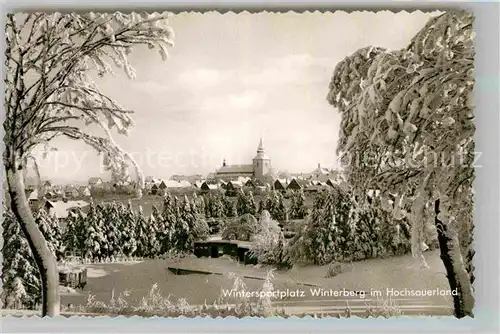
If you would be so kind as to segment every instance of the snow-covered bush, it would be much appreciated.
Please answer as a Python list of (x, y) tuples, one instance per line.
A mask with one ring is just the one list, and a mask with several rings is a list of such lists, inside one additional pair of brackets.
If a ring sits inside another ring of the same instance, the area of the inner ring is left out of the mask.
[(258, 223), (255, 217), (249, 214), (244, 215), (227, 221), (221, 233), (222, 239), (231, 240), (250, 241), (253, 236), (258, 232)]
[(264, 210), (261, 215), (259, 222), (258, 231), (252, 238), (253, 244), (252, 248), (249, 252), (251, 256), (256, 258), (259, 263), (264, 264), (269, 264), (282, 266), (286, 264), (285, 247), (285, 241), (283, 233), (277, 221), (272, 220), (268, 211)]
[(238, 216), (236, 207), (235, 202), (230, 199), (231, 198), (227, 196), (223, 196), (222, 198), (222, 202), (224, 209), (224, 216), (228, 218), (232, 218)]

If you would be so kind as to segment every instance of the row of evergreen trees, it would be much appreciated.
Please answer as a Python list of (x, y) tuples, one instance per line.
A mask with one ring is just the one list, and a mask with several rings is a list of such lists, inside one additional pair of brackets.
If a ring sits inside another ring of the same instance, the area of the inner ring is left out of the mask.
[(391, 213), (383, 209), (379, 198), (375, 196), (367, 203), (361, 205), (348, 193), (338, 187), (317, 197), (307, 222), (291, 241), (287, 250), (287, 255), (292, 263), (305, 261), (321, 265), (336, 261), (352, 261), (382, 256), (399, 255), (407, 253), (411, 250), (410, 227), (408, 220), (404, 218), (397, 220), (393, 218)]
[(113, 203), (106, 205), (98, 205), (92, 204), (86, 216), (81, 210), (68, 218), (63, 240), (65, 250), (93, 260), (100, 260), (122, 256), (127, 257), (144, 257), (153, 258), (171, 251), (192, 251), (194, 241), (204, 239), (209, 236), (209, 228), (200, 207), (200, 202), (197, 198), (189, 199), (185, 195), (183, 199), (167, 194), (160, 209), (154, 205), (150, 217), (144, 215), (141, 206), (137, 212), (133, 210), (131, 203), (127, 205)]

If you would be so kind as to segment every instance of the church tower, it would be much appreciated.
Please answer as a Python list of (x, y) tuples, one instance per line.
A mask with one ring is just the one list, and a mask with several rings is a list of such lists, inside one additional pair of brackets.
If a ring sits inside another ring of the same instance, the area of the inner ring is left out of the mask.
[(257, 180), (261, 180), (267, 175), (271, 172), (271, 161), (269, 157), (265, 154), (265, 150), (264, 150), (262, 138), (261, 137), (257, 151), (257, 155), (254, 157), (253, 162), (254, 176)]

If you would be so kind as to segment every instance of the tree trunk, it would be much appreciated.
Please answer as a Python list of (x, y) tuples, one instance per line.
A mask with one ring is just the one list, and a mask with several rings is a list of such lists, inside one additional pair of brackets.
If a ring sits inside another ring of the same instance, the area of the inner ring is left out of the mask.
[(37, 266), (39, 270), (42, 283), (42, 316), (59, 316), (60, 308), (59, 279), (56, 258), (49, 248), (47, 242), (38, 228), (28, 202), (25, 192), (25, 188), (23, 174), (23, 166), (18, 163), (12, 167), (6, 168), (7, 180), (11, 201), (10, 205), (13, 212), (20, 224), (20, 226), (28, 242)]
[(452, 292), (456, 290), (457, 294), (453, 295), (454, 313), (457, 318), (462, 318), (466, 316), (473, 317), (474, 300), (471, 281), (464, 264), (460, 249), (458, 237), (456, 234), (451, 234), (448, 226), (441, 221), (437, 217), (440, 212), (440, 202), (438, 198), (435, 203), (435, 224), (437, 228), (440, 251), (440, 256), (445, 267), (449, 284)]

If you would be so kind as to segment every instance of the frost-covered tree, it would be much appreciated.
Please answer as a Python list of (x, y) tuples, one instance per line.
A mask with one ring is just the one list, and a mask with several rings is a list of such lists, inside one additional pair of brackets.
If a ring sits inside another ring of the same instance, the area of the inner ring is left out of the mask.
[(134, 212), (133, 207), (131, 202), (129, 200), (127, 206), (121, 205), (120, 208), (120, 235), (121, 239), (120, 241), (122, 253), (125, 257), (129, 257), (133, 256), (137, 248), (136, 231), (137, 214)]
[[(392, 51), (372, 47), (361, 49), (345, 59), (336, 66), (330, 85), (328, 100), (342, 115), (338, 149), (345, 165), (350, 183), (358, 190), (379, 189), (398, 195), (392, 207), (396, 218), (404, 213), (400, 209), (409, 206), (407, 217), (412, 229), (412, 254), (426, 266), (422, 247), (426, 229), (433, 224), (437, 228), (441, 257), (446, 270), (450, 288), (459, 292), (453, 298), (456, 317), (471, 316), (474, 303), (470, 268), (465, 261), (471, 259), (470, 254), (463, 254), (464, 249), (460, 247), (461, 242), (467, 244), (472, 240), (471, 229), (461, 229), (464, 222), (456, 219), (462, 208), (467, 205), (472, 209), (471, 189), (474, 176), (474, 109), (472, 100), (474, 80), (473, 14), (460, 11), (446, 13), (432, 18), (416, 35), (405, 49)], [(412, 196), (407, 194), (410, 183), (419, 185)], [(366, 154), (371, 154), (371, 161), (366, 161)]]
[(83, 257), (85, 251), (85, 247), (86, 229), (85, 231), (86, 224), (86, 220), (85, 215), (79, 207), (74, 212), (70, 212), (68, 216), (65, 221), (66, 223), (66, 227), (63, 233), (63, 241), (64, 247), (66, 252), (69, 252), (75, 255)]
[(175, 246), (174, 244), (175, 242), (175, 230), (178, 225), (178, 222), (180, 218), (179, 203), (176, 197), (173, 196), (169, 193), (167, 193), (164, 198), (161, 216), (153, 210), (158, 226), (158, 240), (161, 246), (161, 253), (165, 253)]
[(237, 194), (237, 199), (236, 206), (237, 214), (240, 216), (246, 213), (249, 213), (248, 205), (248, 201), (247, 200), (246, 195), (242, 189), (240, 189)]
[(58, 260), (62, 259), (64, 255), (64, 249), (62, 241), (62, 235), (59, 223), (56, 217), (49, 215), (45, 209), (41, 208), (36, 212), (35, 220), (40, 231), (44, 237), (47, 242), (49, 247)]
[(148, 219), (144, 215), (143, 211), (142, 206), (139, 206), (138, 211), (136, 216), (135, 227), (135, 231), (136, 247), (135, 255), (141, 257), (145, 257), (149, 254), (150, 242), (150, 228)]
[(208, 200), (206, 204), (206, 217), (209, 218), (223, 218), (224, 216), (225, 208), (222, 201), (221, 197), (223, 197), (219, 194), (215, 195), (216, 194), (209, 194), (207, 197)]
[(161, 249), (161, 245), (157, 237), (158, 235), (157, 226), (157, 220), (156, 216), (152, 213), (148, 219), (148, 224), (149, 228), (148, 235), (148, 241), (149, 249), (146, 256), (150, 258), (154, 258), (160, 254)]
[(111, 258), (115, 258), (121, 254), (121, 243), (122, 239), (121, 232), (121, 219), (120, 210), (116, 202), (112, 202), (106, 206), (103, 215), (104, 221), (103, 232), (105, 236), (107, 243), (107, 248), (106, 257)]
[(204, 216), (205, 216), (205, 202), (203, 197), (198, 197), (196, 193), (194, 193), (193, 196), (192, 201), (198, 213)]
[(224, 209), (224, 216), (228, 218), (232, 218), (237, 216), (237, 211), (236, 207), (235, 202), (231, 200), (228, 196), (223, 196), (222, 201)]
[(2, 219), (2, 236), (3, 242), (2, 253), (3, 257), (2, 266), (2, 288), (1, 297), (4, 308), (18, 308), (22, 307), (30, 309), (35, 309), (36, 305), (41, 302), (41, 282), (38, 270), (33, 264), (33, 257), (28, 243), (15, 216), (11, 211), (4, 208)]
[(284, 200), (283, 196), (280, 191), (272, 190), (268, 195), (266, 201), (266, 207), (270, 214), (272, 218), (278, 221), (284, 221), (286, 218), (286, 208), (284, 204)]
[[(5, 102), (4, 141), (5, 146), (3, 158), (12, 210), (19, 222), (29, 244), (42, 277), (43, 287), (42, 315), (53, 316), (59, 314), (60, 306), (58, 275), (56, 261), (36, 224), (25, 194), (24, 178), (28, 160), (35, 147), (46, 145), (55, 137), (62, 136), (77, 140), (82, 140), (102, 154), (108, 167), (116, 171), (123, 171), (129, 163), (138, 167), (131, 155), (124, 152), (115, 141), (111, 131), (115, 129), (126, 134), (132, 123), (131, 113), (102, 92), (93, 78), (94, 74), (102, 76), (113, 71), (110, 61), (117, 67), (122, 68), (131, 79), (136, 73), (126, 58), (136, 45), (145, 45), (152, 49), (158, 49), (163, 59), (167, 59), (167, 47), (172, 45), (173, 33), (168, 24), (167, 15), (153, 14), (149, 15), (114, 13), (36, 13), (8, 14), (6, 18)], [(138, 178), (136, 189), (139, 197), (145, 181), (137, 167)], [(100, 127), (105, 134), (101, 136), (87, 130), (90, 124)]]
[(255, 216), (257, 212), (257, 208), (256, 204), (252, 191), (249, 191), (247, 195), (247, 199), (249, 211), (248, 213), (249, 213)]
[(256, 257), (259, 263), (277, 265), (284, 263), (284, 248), (285, 248), (283, 232), (279, 226), (277, 221), (271, 219), (269, 212), (264, 210), (261, 215), (258, 225), (258, 232), (253, 237), (253, 246), (251, 252), (252, 256)]
[(257, 210), (257, 214), (261, 215), (264, 210), (267, 210), (266, 203), (265, 205), (265, 200), (261, 198), (259, 201), (258, 209)]
[(239, 216), (243, 215), (247, 213), (253, 215), (255, 215), (257, 210), (255, 200), (254, 200), (252, 192), (245, 193), (242, 188), (238, 191), (237, 198), (237, 202), (236, 207), (237, 213)]
[(175, 223), (173, 226), (172, 244), (174, 245), (177, 250), (182, 251), (189, 249), (190, 239), (190, 224), (193, 218), (189, 201), (185, 200), (180, 202), (177, 197), (174, 197), (174, 214), (176, 218)]
[(329, 263), (334, 260), (341, 261), (350, 258), (352, 252), (354, 228), (351, 218), (351, 212), (353, 205), (349, 194), (339, 187), (335, 187), (330, 191), (321, 194), (317, 197), (311, 214), (308, 218), (308, 222), (304, 232), (304, 241), (303, 245), (306, 249), (308, 259), (319, 265), (323, 265)]
[(306, 199), (304, 193), (302, 189), (301, 189), (297, 191), (294, 191), (291, 198), (290, 211), (290, 218), (293, 219), (303, 219), (307, 216), (308, 212), (308, 209), (305, 203)]
[(252, 215), (248, 214), (245, 214), (241, 216), (233, 219), (226, 224), (223, 228), (221, 235), (223, 240), (231, 240), (250, 241), (253, 236), (259, 231), (258, 222), (256, 218)]
[(106, 237), (103, 230), (104, 225), (103, 208), (99, 205), (95, 205), (93, 202), (90, 206), (89, 211), (85, 219), (84, 236), (85, 234), (84, 245), (84, 251), (85, 249), (84, 257), (89, 259), (102, 261), (108, 252)]
[(192, 250), (194, 246), (194, 242), (200, 240), (206, 240), (210, 235), (209, 231), (209, 227), (205, 219), (198, 212), (195, 204), (190, 201), (186, 195), (182, 201), (181, 212), (181, 216), (183, 221), (187, 224), (188, 228), (188, 237), (186, 241), (185, 248), (187, 250)]

